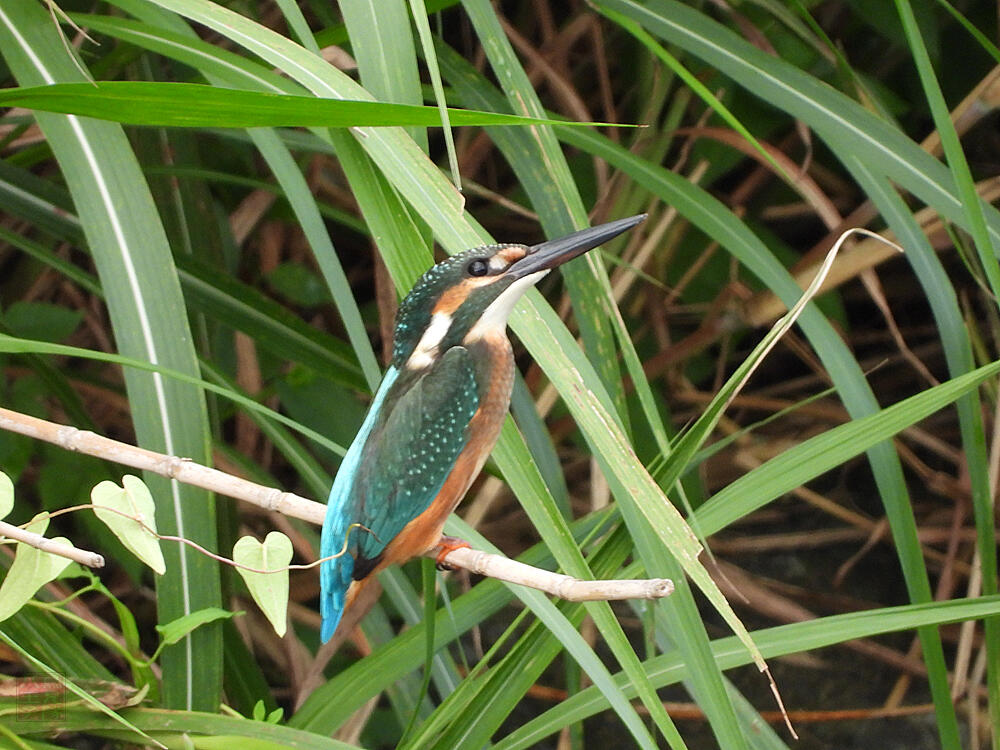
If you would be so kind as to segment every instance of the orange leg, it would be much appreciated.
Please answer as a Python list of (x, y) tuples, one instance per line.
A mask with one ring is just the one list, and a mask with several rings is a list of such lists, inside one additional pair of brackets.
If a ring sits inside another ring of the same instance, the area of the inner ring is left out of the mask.
[(454, 570), (443, 560), (447, 555), (454, 550), (462, 548), (471, 548), (470, 544), (464, 540), (449, 536), (442, 535), (439, 541), (438, 546), (439, 552), (436, 559), (436, 565), (439, 570)]

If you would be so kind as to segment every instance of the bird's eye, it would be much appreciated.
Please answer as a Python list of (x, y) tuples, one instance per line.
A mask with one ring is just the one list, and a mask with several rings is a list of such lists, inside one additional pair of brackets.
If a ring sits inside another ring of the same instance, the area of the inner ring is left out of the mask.
[(470, 262), (467, 268), (467, 271), (470, 276), (478, 277), (486, 275), (489, 269), (489, 265), (488, 262), (482, 259), (475, 259)]

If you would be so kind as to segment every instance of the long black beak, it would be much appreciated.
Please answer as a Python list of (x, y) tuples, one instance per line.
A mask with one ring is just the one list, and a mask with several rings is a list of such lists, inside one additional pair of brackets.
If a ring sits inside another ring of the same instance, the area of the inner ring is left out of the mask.
[(549, 269), (575, 258), (592, 249), (601, 245), (645, 220), (647, 214), (641, 214), (578, 231), (557, 239), (547, 241), (531, 247), (527, 255), (509, 268), (508, 273), (518, 278), (540, 271)]

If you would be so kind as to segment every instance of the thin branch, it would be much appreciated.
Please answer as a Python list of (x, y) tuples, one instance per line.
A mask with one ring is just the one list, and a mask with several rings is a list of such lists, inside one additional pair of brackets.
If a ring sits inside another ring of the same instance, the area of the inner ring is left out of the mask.
[[(168, 456), (107, 438), (94, 433), (47, 421), (0, 407), (0, 429), (52, 443), (66, 449), (157, 474), (321, 526), (327, 509), (325, 505), (294, 494), (263, 486), (196, 463), (190, 459)], [(585, 581), (530, 566), (496, 554), (459, 547), (450, 551), (442, 560), (447, 565), (507, 582), (528, 586), (571, 601), (610, 600), (665, 597), (673, 591), (673, 583), (667, 579)], [(53, 542), (39, 535), (3, 524), (0, 533), (93, 567), (100, 567), (104, 563), (100, 555)], [(437, 559), (436, 550), (426, 555)], [(24, 535), (31, 535), (37, 543), (28, 540)], [(10, 528), (20, 536), (3, 530)]]
[(64, 557), (89, 567), (100, 568), (105, 564), (104, 558), (100, 554), (82, 549), (50, 539), (40, 534), (0, 521), (0, 537), (6, 537), (58, 556)]
[(322, 524), (326, 506), (294, 494), (263, 486), (196, 463), (186, 458), (168, 456), (107, 438), (94, 433), (40, 419), (0, 407), (0, 428), (54, 444), (68, 450), (85, 454), (153, 473), (230, 497), (245, 501), (267, 510), (272, 510), (318, 525)]
[[(477, 574), (538, 589), (568, 601), (600, 601), (630, 599), (653, 599), (667, 596), (673, 592), (674, 586), (670, 579), (588, 580), (582, 580), (560, 574), (544, 571), (509, 558), (483, 551), (469, 548), (459, 548), (451, 551), (444, 559), (447, 564)], [(431, 552), (426, 556), (436, 558), (436, 552)], [(540, 572), (545, 574), (544, 579), (539, 576)]]

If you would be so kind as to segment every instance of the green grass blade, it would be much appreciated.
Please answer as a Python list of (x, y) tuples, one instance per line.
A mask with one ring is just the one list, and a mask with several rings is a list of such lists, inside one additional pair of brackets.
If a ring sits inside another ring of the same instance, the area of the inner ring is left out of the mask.
[[(514, 135), (518, 142), (517, 153), (505, 148), (506, 156), (518, 170), (519, 180), (531, 198), (547, 236), (555, 238), (585, 226), (587, 216), (573, 176), (552, 130), (545, 127), (533, 127)], [(622, 380), (617, 362), (614, 335), (602, 306), (593, 302), (601, 298), (603, 290), (600, 280), (604, 274), (596, 254), (589, 254), (577, 261), (563, 266), (561, 272), (567, 286), (587, 355), (615, 406), (614, 412), (619, 420), (627, 421)], [(489, 0), (464, 0), (463, 6), (471, 21), (512, 111), (528, 116), (544, 117), (545, 112), (527, 75), (521, 66)]]
[[(422, 663), (424, 656), (424, 625), (420, 622), (361, 661), (355, 662), (315, 691), (291, 719), (291, 725), (323, 733), (332, 732), (360, 706)], [(505, 605), (512, 597), (511, 590), (496, 580), (485, 580), (452, 602), (450, 611), (438, 610), (434, 627), (436, 649), (440, 649)], [(531, 565), (548, 567), (552, 565), (551, 555), (540, 545), (536, 545), (517, 559)], [(574, 524), (574, 535), (578, 540), (587, 537), (603, 519), (599, 516), (582, 519)], [(465, 538), (471, 531), (453, 517), (445, 531)]]
[(181, 371), (159, 365), (155, 365), (143, 360), (125, 356), (32, 340), (22, 339), (0, 334), (0, 352), (50, 354), (78, 357), (116, 364), (143, 372), (154, 373), (174, 381), (223, 396), (246, 409), (265, 414), (277, 422), (287, 425), (331, 451), (341, 455), (346, 451), (343, 447), (276, 411), (229, 389), (187, 374)]
[(733, 482), (715, 495), (697, 511), (698, 523), (709, 535), (798, 486), (859, 454), (967, 394), (985, 380), (1000, 373), (999, 361), (954, 378), (871, 415), (840, 425), (795, 446), (780, 454), (748, 474)]
[[(757, 48), (735, 33), (702, 13), (675, 0), (653, 0), (643, 5), (631, 0), (599, 0), (598, 4), (624, 13), (663, 41), (677, 45), (703, 60), (770, 105), (781, 109), (812, 127), (840, 153), (854, 155), (871, 165), (878, 165), (879, 171), (951, 220), (969, 230), (962, 200), (947, 169), (893, 125), (868, 111), (857, 102), (790, 64)], [(1000, 242), (1000, 211), (980, 200), (992, 242)]]
[[(423, 103), (416, 53), (407, 6), (403, 0), (346, 0), (339, 4), (351, 42), (352, 51), (357, 62), (362, 84), (378, 101), (416, 106)], [(423, 150), (427, 151), (427, 135), (425, 130), (413, 127), (407, 129), (408, 134)], [(436, 118), (423, 124), (427, 126), (442, 126), (441, 113), (437, 112)]]
[[(904, 630), (935, 627), (949, 623), (995, 616), (1000, 610), (1000, 596), (973, 598), (882, 608), (833, 616), (756, 631), (754, 635), (764, 654), (769, 658), (810, 651), (856, 639)], [(592, 688), (587, 688), (534, 719), (530, 720), (510, 734), (494, 744), (494, 750), (517, 750), (534, 747), (546, 737), (573, 723), (578, 722), (605, 709), (600, 694)], [(659, 688), (679, 682), (688, 668), (675, 653), (656, 657), (645, 664), (651, 680)], [(720, 669), (731, 669), (746, 663), (746, 653), (735, 636), (712, 642), (712, 649)]]
[[(420, 703), (426, 698), (429, 689), (435, 655), (434, 640), (434, 614), (436, 610), (435, 572), (433, 560), (421, 559), (421, 568), (424, 597), (424, 620), (427, 624), (425, 631), (425, 648), (424, 673), (420, 689)], [(405, 746), (407, 739), (411, 736), (420, 714), (419, 707), (414, 707), (400, 740), (397, 746)]]
[[(197, 365), (180, 290), (163, 229), (127, 139), (119, 126), (54, 115), (38, 115), (38, 120), (57, 159), (72, 194), (105, 291), (118, 348), (127, 355), (196, 375)], [(208, 462), (207, 418), (204, 401), (199, 391), (156, 374), (129, 372), (127, 382), (138, 441), (150, 449)], [(80, 80), (81, 74), (41, 6), (29, 2), (0, 9), (0, 47), (7, 62), (22, 83), (35, 86)], [(219, 626), (210, 626), (197, 631), (163, 654), (165, 701), (172, 706), (215, 709), (220, 695), (222, 658)], [(221, 605), (218, 569), (212, 561), (184, 546), (169, 550), (167, 575), (158, 580), (159, 619), (164, 623), (202, 608)], [(180, 534), (210, 548), (215, 544), (213, 501), (206, 492), (152, 475), (147, 481), (158, 500), (159, 525), (165, 533)]]
[[(801, 290), (762, 242), (726, 208), (706, 193), (670, 171), (636, 157), (625, 149), (592, 132), (560, 129), (560, 138), (593, 154), (602, 156), (660, 197), (729, 251), (791, 307), (801, 294)], [(918, 602), (931, 600), (931, 592), (917, 537), (916, 526), (899, 460), (890, 444), (884, 443), (870, 447), (868, 454), (897, 545), (903, 571), (912, 600)], [(852, 417), (858, 418), (877, 411), (878, 405), (861, 369), (830, 324), (810, 305), (799, 318), (799, 323), (827, 369)], [(920, 633), (931, 678), (944, 673), (944, 659), (939, 634), (922, 629)], [(947, 686), (937, 683), (934, 690), (939, 696), (947, 692)]]
[(287, 149), (273, 131), (262, 129), (252, 129), (249, 134), (278, 181), (296, 216), (300, 225), (308, 240), (340, 314), (352, 346), (363, 371), (368, 389), (373, 393), (381, 379), (381, 372), (372, 347), (352, 290), (306, 180)]
[(441, 117), (441, 122), (448, 157), (449, 169), (452, 174), (456, 189), (461, 190), (461, 177), (459, 173), (459, 164), (453, 136), (448, 108), (431, 32), (425, 0), (410, 0), (409, 5), (418, 34), (420, 40), (422, 52), (426, 63), (434, 94)]
[[(968, 328), (960, 310), (956, 293), (950, 282), (939, 257), (914, 219), (909, 209), (884, 178), (879, 178), (864, 164), (857, 160), (847, 160), (848, 166), (887, 220), (896, 235), (908, 249), (906, 255), (921, 284), (933, 312), (950, 372), (954, 377), (973, 370), (974, 362)], [(981, 400), (975, 392), (956, 401), (963, 449), (965, 455), (977, 532), (977, 542), (983, 564), (982, 575), (983, 592), (987, 594), (996, 593), (997, 584), (995, 534), (992, 493), (988, 467), (989, 461)], [(989, 663), (1000, 663), (1000, 625), (995, 618), (987, 618), (984, 623)], [(995, 670), (989, 670), (987, 676), (991, 712), (1000, 706), (998, 677)], [(939, 685), (947, 683), (947, 673), (936, 675)]]
[(973, 238), (982, 268), (994, 296), (1000, 298), (1000, 265), (997, 258), (997, 249), (1000, 245), (991, 241), (985, 219), (982, 204), (976, 191), (970, 168), (935, 73), (924, 41), (912, 8), (907, 0), (894, 0), (900, 18), (943, 149), (960, 197), (965, 215), (965, 224)]
[[(978, 256), (980, 265), (995, 299), (1000, 298), (1000, 264), (996, 255), (1000, 244), (991, 240), (970, 168), (936, 76), (915, 16), (908, 0), (894, 0), (942, 145), (946, 158), (961, 197), (966, 219)], [(982, 589), (985, 594), (994, 594), (998, 591), (996, 529), (994, 509), (984, 463), (974, 469), (978, 476), (973, 505), (982, 574)], [(1000, 726), (1000, 675), (995, 668), (987, 670), (990, 716), (994, 726)], [(988, 659), (991, 664), (1000, 664), (1000, 620), (989, 618), (985, 623)]]
[[(693, 543), (681, 520), (635, 458), (623, 436), (617, 435), (609, 441), (607, 424), (615, 421), (602, 406), (607, 397), (599, 383), (591, 382), (593, 370), (585, 361), (571, 365), (559, 361), (563, 355), (572, 357), (578, 351), (562, 325), (548, 312), (536, 308), (530, 317), (545, 320), (544, 335), (540, 337), (533, 331), (539, 326), (520, 328), (523, 317), (515, 316), (514, 326), (539, 361), (547, 358), (552, 366), (546, 373), (564, 395), (577, 390), (583, 372), (586, 388), (572, 399), (571, 408), (577, 420), (592, 438), (607, 471), (622, 473), (619, 488), (632, 485), (636, 473), (644, 477), (643, 484), (647, 497), (641, 491), (634, 501), (639, 508), (652, 507), (652, 525), (662, 544), (678, 550), (686, 569), (695, 578), (734, 628), (746, 638), (745, 631), (720, 593), (696, 559)], [(441, 241), (456, 250), (477, 244), (473, 229), (459, 213), (453, 190), (429, 164), (412, 142), (401, 138), (398, 130), (356, 129), (366, 135), (359, 141), (385, 175), (430, 224)], [(314, 58), (286, 40), (235, 14), (196, 0), (157, 0), (159, 5), (177, 10), (230, 36), (266, 59), (280, 60), (286, 71), (322, 96), (367, 96), (364, 92), (328, 66), (318, 64)], [(387, 258), (390, 268), (399, 283), (399, 269)], [(556, 339), (552, 339), (553, 329), (561, 331)], [(531, 295), (528, 304), (534, 306), (536, 297)]]
[[(252, 748), (256, 750), (278, 750), (292, 747), (307, 750), (358, 750), (356, 746), (330, 738), (272, 723), (206, 712), (176, 711), (143, 707), (120, 710), (121, 717), (140, 731), (173, 747), (193, 747), (214, 750), (236, 747)], [(57, 730), (68, 732), (83, 732), (111, 738), (121, 744), (137, 742), (135, 735), (122, 735), (113, 720), (96, 712), (68, 707), (64, 715), (48, 722), (39, 722), (37, 729), (39, 734), (47, 734)]]
[[(560, 191), (553, 189), (544, 167), (549, 161), (537, 143), (523, 131), (490, 129), (490, 133), (540, 210), (555, 214), (569, 211), (569, 202), (560, 197)], [(479, 74), (447, 47), (439, 45), (439, 54), (448, 78), (465, 103), (488, 109), (506, 106), (503, 98), (488, 85)], [(693, 680), (704, 685), (698, 690), (702, 695), (715, 697), (707, 702), (707, 710), (714, 724), (722, 721), (734, 746), (739, 746), (741, 735), (731, 709), (727, 709), (728, 698), (717, 670), (698, 671)], [(641, 368), (633, 367), (637, 361), (631, 342), (624, 331), (616, 309), (606, 310), (604, 301), (611, 299), (602, 269), (599, 297), (593, 298), (583, 295), (591, 314), (605, 326), (610, 321), (622, 345), (627, 362), (635, 373), (641, 373)], [(558, 521), (552, 511), (551, 500), (534, 507), (527, 491), (516, 489), (517, 479), (508, 475), (508, 479), (535, 525), (552, 546), (558, 541)], [(615, 655), (641, 685), (642, 679), (638, 672), (638, 660), (632, 647), (621, 640), (622, 634), (613, 619), (606, 619), (603, 614), (594, 619), (605, 638), (617, 647)], [(647, 556), (649, 574), (677, 577), (680, 571), (671, 565), (654, 540), (643, 550)], [(666, 737), (674, 732), (671, 721), (654, 692), (648, 686), (639, 693)], [(685, 634), (681, 639), (692, 654), (700, 648), (702, 664), (709, 664), (706, 635), (697, 618), (686, 619), (695, 629), (690, 639)], [(574, 550), (568, 549), (558, 556), (566, 572), (581, 577), (588, 575), (578, 559), (573, 558)], [(633, 377), (642, 397), (648, 394), (648, 385), (644, 377)], [(658, 417), (650, 422), (655, 432), (663, 433)], [(677, 605), (695, 611), (691, 600)], [(637, 513), (632, 523), (643, 523)], [(683, 592), (673, 598), (679, 602), (684, 596)], [(509, 449), (503, 442), (497, 451)], [(662, 561), (656, 564), (650, 556), (655, 556)], [(622, 502), (630, 502), (626, 493)], [(595, 327), (594, 336), (600, 335)]]
[[(339, 128), (360, 127), (440, 126), (440, 113), (436, 107), (368, 101), (349, 101), (221, 88), (192, 83), (133, 81), (102, 81), (85, 84), (68, 83), (0, 89), (0, 105), (22, 107), (38, 111), (84, 116), (126, 124), (167, 127), (335, 127)], [(454, 109), (448, 112), (453, 126), (569, 124), (611, 125), (607, 123), (567, 123), (562, 121), (505, 114)]]

